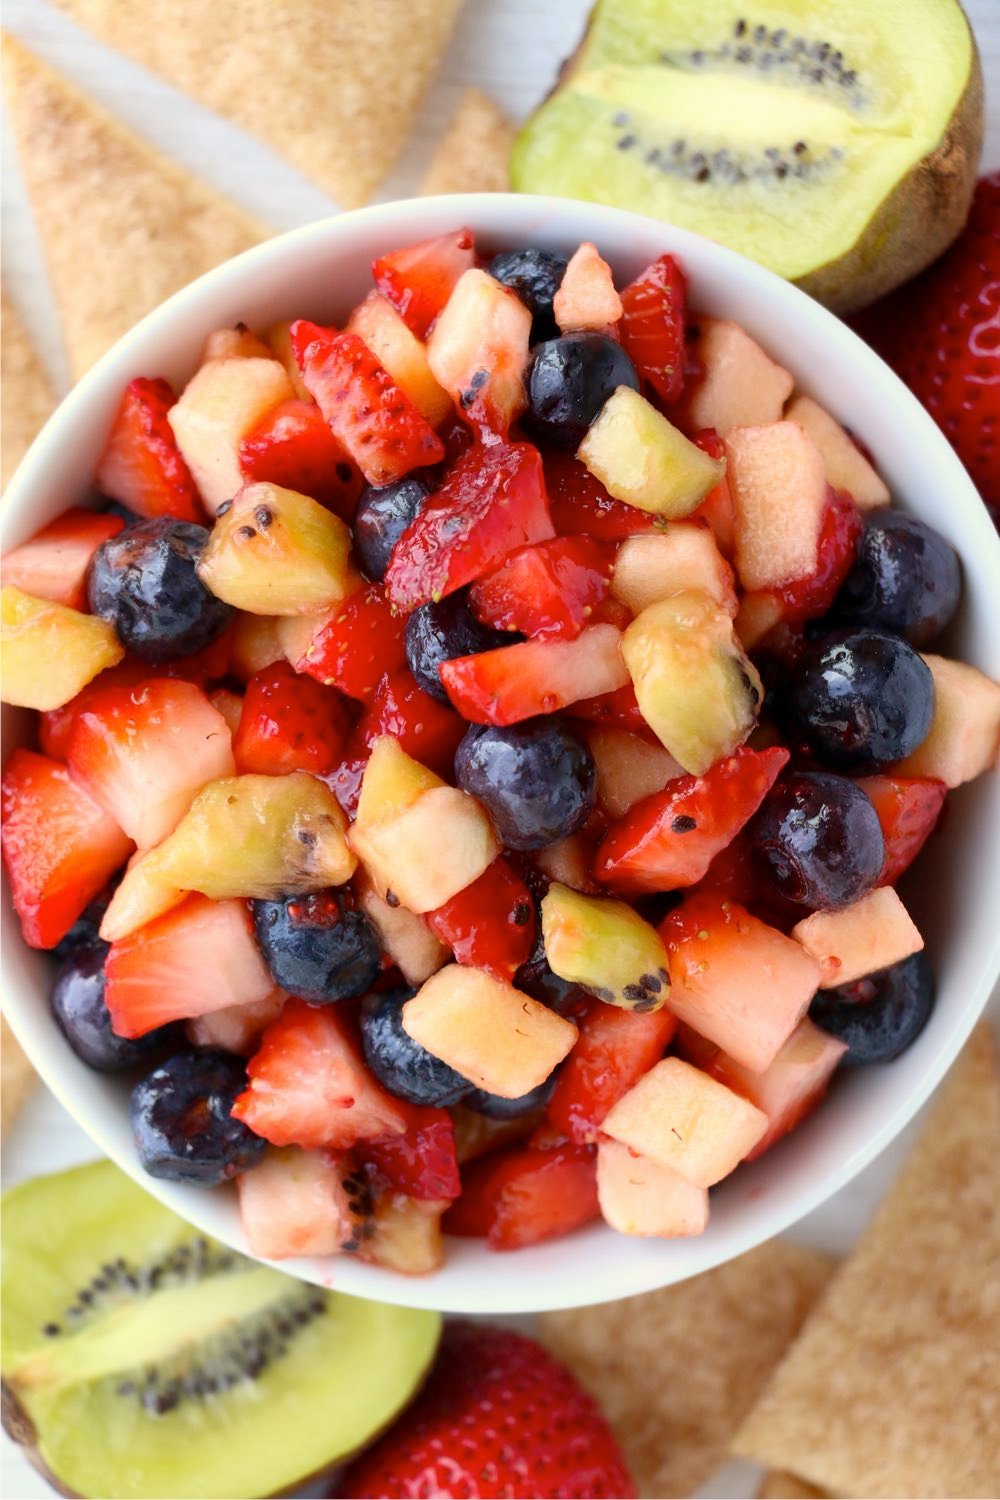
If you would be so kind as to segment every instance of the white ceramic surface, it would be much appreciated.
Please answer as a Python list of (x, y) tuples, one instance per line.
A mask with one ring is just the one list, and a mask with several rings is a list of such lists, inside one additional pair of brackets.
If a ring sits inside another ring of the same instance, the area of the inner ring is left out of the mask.
[[(944, 648), (1000, 677), (1000, 545), (965, 472), (922, 408), (872, 353), (839, 322), (788, 284), (717, 245), (651, 220), (602, 207), (552, 199), (472, 195), (388, 204), (320, 222), (273, 240), (206, 276), (145, 319), (92, 370), (47, 424), (6, 493), (3, 547), (14, 546), (64, 508), (83, 499), (124, 383), (138, 375), (162, 375), (183, 383), (208, 329), (242, 319), (253, 326), (296, 315), (329, 321), (343, 314), (369, 287), (368, 264), (376, 253), (467, 222), (485, 250), (531, 242), (567, 250), (586, 237), (596, 241), (622, 282), (665, 249), (678, 253), (690, 277), (694, 307), (737, 319), (869, 446), (898, 503), (943, 531), (962, 553), (966, 586), (960, 615)], [(887, 1068), (841, 1076), (823, 1107), (787, 1141), (714, 1191), (710, 1229), (696, 1241), (630, 1241), (597, 1224), (575, 1235), (511, 1255), (490, 1255), (477, 1241), (449, 1241), (447, 1266), (431, 1278), (410, 1279), (344, 1258), (283, 1263), (286, 1270), (354, 1294), (451, 1311), (523, 1312), (613, 1299), (677, 1281), (726, 1260), (784, 1229), (840, 1188), (891, 1140), (940, 1080), (983, 1008), (1000, 968), (994, 861), (1000, 842), (1000, 789), (994, 776), (954, 793), (932, 853), (903, 888), (939, 977), (939, 1001), (926, 1031), (905, 1056)], [(48, 961), (23, 947), (6, 900), (3, 910), (5, 1008), (12, 1025), (48, 1085), (102, 1149), (147, 1188), (201, 1228), (244, 1250), (233, 1193), (182, 1188), (145, 1177), (135, 1160), (121, 1085), (89, 1071), (67, 1048), (47, 1012)], [(16, 742), (18, 721), (12, 714), (6, 747)]]

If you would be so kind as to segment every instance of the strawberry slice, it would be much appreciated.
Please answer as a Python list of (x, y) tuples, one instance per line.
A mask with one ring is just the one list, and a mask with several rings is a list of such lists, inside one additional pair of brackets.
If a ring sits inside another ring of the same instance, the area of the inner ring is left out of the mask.
[[(735, 505), (727, 478), (723, 476), (688, 519), (702, 519), (708, 522), (715, 536), (717, 545), (725, 558), (731, 562), (735, 552), (736, 518)], [(714, 429), (706, 428), (692, 433), (692, 440), (697, 447), (717, 461), (725, 460), (725, 449), (722, 440)]]
[(196, 792), (208, 782), (235, 773), (229, 728), (201, 689), (185, 681), (155, 678), (136, 686), (112, 686), (95, 693), (76, 715), (69, 741), (68, 764), (75, 779), (98, 801), (140, 849), (150, 848), (168, 835), (186, 812)]
[(744, 746), (710, 768), (703, 776), (684, 775), (670, 781), (663, 790), (639, 801), (622, 820), (612, 825), (599, 846), (594, 866), (595, 877), (619, 893), (628, 894), (671, 890), (693, 885), (705, 876), (714, 857), (727, 846), (755, 812), (789, 758), (789, 751), (775, 747), (756, 752)]
[(298, 323), (292, 325), (291, 335), (302, 378), (338, 443), (345, 449), (369, 483), (382, 486), (401, 478), (413, 469), (440, 462), (445, 452), (443, 443), (410, 399), (400, 390), (361, 339), (356, 334), (337, 334), (310, 324), (304, 331)]
[(296, 671), (307, 674), (328, 686), (335, 686), (350, 697), (364, 702), (371, 699), (381, 675), (401, 669), (405, 664), (405, 617), (393, 608), (380, 585), (372, 584), (351, 595), (347, 601), (317, 618), (315, 634), (293, 662)]
[(947, 788), (944, 782), (928, 778), (909, 778), (886, 775), (876, 775), (857, 781), (874, 805), (882, 829), (885, 846), (885, 859), (878, 886), (894, 885), (920, 852), (939, 819), (945, 802)]
[(595, 609), (608, 595), (614, 558), (608, 547), (588, 536), (560, 537), (512, 552), (497, 571), (478, 581), (470, 590), (470, 604), (480, 620), (501, 630), (518, 632), (540, 639), (549, 638), (574, 639), (590, 621)]
[(453, 710), (424, 692), (416, 683), (406, 668), (396, 672), (384, 674), (379, 680), (372, 701), (359, 723), (357, 741), (367, 749), (379, 735), (392, 735), (398, 740), (402, 749), (423, 765), (443, 775), (451, 776), (455, 751), (467, 727)]
[(614, 1104), (663, 1056), (676, 1028), (676, 1019), (668, 1008), (646, 1013), (628, 1011), (596, 1001), (582, 1018), (577, 1018), (580, 1035), (562, 1069), (545, 1113), (552, 1124), (579, 1145), (597, 1142), (604, 1119)]
[(196, 484), (180, 452), (166, 415), (175, 403), (174, 393), (165, 379), (138, 378), (128, 383), (104, 452), (97, 466), (96, 481), (99, 490), (145, 519), (167, 514), (186, 521), (203, 523), (205, 513)]
[(34, 598), (45, 599), (82, 611), (88, 609), (86, 583), (87, 573), (93, 556), (102, 543), (122, 530), (125, 523), (120, 517), (98, 513), (78, 507), (71, 507), (41, 530), (30, 540), (5, 555), (0, 566), (0, 581), (4, 585), (12, 585)]
[(632, 684), (629, 682), (614, 691), (601, 694), (579, 701), (573, 707), (573, 716), (589, 722), (620, 727), (655, 744), (660, 744), (642, 716)]
[(787, 622), (797, 623), (822, 616), (831, 606), (841, 586), (854, 563), (864, 528), (863, 520), (851, 496), (845, 491), (835, 491), (830, 487), (818, 541), (818, 558), (816, 570), (806, 578), (795, 580), (771, 592), (781, 605), (782, 616)]
[(2, 843), (14, 907), (19, 917), (25, 942), (34, 948), (52, 948), (57, 944), (114, 873), (124, 864), (134, 846), (119, 826), (89, 794), (72, 779), (66, 766), (44, 756), (18, 748), (9, 758), (0, 783), (3, 822)]
[(249, 1087), (236, 1101), (231, 1113), (274, 1145), (346, 1149), (363, 1140), (370, 1141), (405, 1132), (409, 1120), (403, 1104), (384, 1091), (365, 1067), (358, 1041), (350, 1021), (338, 1007), (311, 1007), (298, 999), (288, 1000), (280, 1016), (265, 1029), (259, 1050), (248, 1064)]
[(597, 478), (572, 454), (553, 450), (546, 452), (544, 459), (544, 474), (553, 526), (560, 536), (590, 535), (601, 541), (613, 542), (658, 529), (656, 517), (612, 497)]
[(592, 626), (574, 640), (550, 640), (528, 641), (475, 655), (456, 658), (441, 665), (439, 674), (452, 702), (469, 722), (508, 725), (539, 714), (551, 713), (595, 694), (610, 693), (626, 685), (628, 677), (619, 649), (620, 632), (610, 623)]
[(471, 449), (446, 475), (443, 484), (396, 543), (386, 576), (387, 595), (396, 607), (408, 612), (420, 604), (439, 599), (497, 568), (514, 549), (553, 538), (554, 532), (547, 505), (541, 459), (537, 449), (528, 444), (499, 442)]
[(420, 1200), (452, 1200), (458, 1197), (461, 1189), (453, 1123), (448, 1110), (402, 1104), (408, 1118), (406, 1132), (367, 1143), (359, 1153), (362, 1159), (370, 1164), (384, 1187)]
[(536, 933), (535, 906), (528, 887), (505, 858), (500, 856), (470, 885), (438, 909), (426, 913), (425, 918), (434, 933), (451, 947), (458, 962), (487, 970), (500, 979), (511, 980), (532, 951)]
[(294, 771), (306, 771), (321, 777), (332, 771), (340, 761), (352, 726), (350, 710), (340, 694), (309, 677), (297, 674), (288, 662), (275, 662), (256, 674), (247, 685), (239, 726), (232, 744), (238, 772), (281, 776)]
[(249, 482), (270, 482), (309, 496), (331, 509), (343, 519), (350, 521), (363, 486), (362, 477), (334, 435), (315, 402), (293, 399), (280, 403), (265, 414), (240, 443), (239, 459), (242, 472)]
[(664, 254), (654, 261), (620, 293), (623, 312), (620, 327), (621, 341), (641, 377), (650, 383), (663, 402), (669, 404), (677, 401), (683, 392), (685, 369), (685, 323), (687, 288), (684, 273), (672, 255)]
[(111, 946), (105, 963), (106, 999), (116, 1034), (130, 1038), (139, 1037), (169, 1021), (192, 1018), (233, 1006), (253, 1005), (273, 995), (274, 983), (257, 948), (247, 902), (239, 901), (212, 901), (200, 895), (190, 895), (183, 903)]
[(372, 269), (376, 286), (401, 316), (415, 335), (422, 340), (444, 307), (461, 275), (475, 265), (474, 237), (471, 229), (464, 228), (393, 251), (374, 261)]
[(571, 1231), (599, 1216), (596, 1180), (596, 1161), (594, 1148), (567, 1143), (559, 1146), (498, 1151), (472, 1164), (463, 1176), (461, 1195), (446, 1213), (444, 1221), (445, 1232), (461, 1237), (485, 1237), (490, 1250), (515, 1250)]

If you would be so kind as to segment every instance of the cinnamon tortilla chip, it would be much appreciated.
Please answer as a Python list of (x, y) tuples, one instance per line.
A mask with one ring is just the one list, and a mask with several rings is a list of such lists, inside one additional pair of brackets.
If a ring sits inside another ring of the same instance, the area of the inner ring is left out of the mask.
[(55, 0), (62, 10), (105, 42), (264, 141), (345, 208), (364, 203), (399, 155), (431, 78), (450, 38), (462, 0), (141, 0)]
[(539, 1321), (542, 1338), (576, 1373), (598, 1401), (619, 1438), (641, 1495), (658, 1498), (692, 1495), (724, 1458), (732, 1435), (797, 1332), (834, 1269), (832, 1257), (776, 1239), (727, 1264), (660, 1291), (601, 1306), (546, 1314)]
[(5, 1137), (11, 1125), (37, 1080), (36, 1074), (3, 1017), (0, 1015), (0, 1136)]
[(478, 89), (470, 88), (465, 91), (436, 149), (420, 189), (422, 195), (444, 194), (460, 192), (499, 192), (509, 189), (508, 161), (516, 133), (515, 128), (492, 99)]
[(764, 1475), (756, 1493), (756, 1500), (822, 1500), (829, 1493), (808, 1483), (797, 1476), (786, 1471), (772, 1470)]
[(74, 375), (79, 377), (122, 333), (176, 290), (221, 262), (265, 238), (268, 232), (234, 205), (166, 159), (13, 39), (4, 37), (3, 70), (8, 117), (42, 245)]
[(978, 1028), (943, 1086), (923, 1131), (891, 1191), (733, 1442), (737, 1453), (787, 1469), (839, 1495), (871, 1497), (994, 1497), (1000, 1495), (1000, 1078), (995, 1037), (985, 1023)]
[(8, 480), (55, 404), (54, 394), (19, 313), (3, 292), (0, 304), (0, 489), (5, 488)]

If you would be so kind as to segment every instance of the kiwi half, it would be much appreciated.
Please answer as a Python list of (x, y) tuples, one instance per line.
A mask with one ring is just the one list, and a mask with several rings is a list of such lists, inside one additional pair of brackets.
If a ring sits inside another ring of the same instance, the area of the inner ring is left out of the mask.
[(4, 1252), (0, 1354), (3, 1378), (3, 1425), (62, 1493), (96, 1497), (256, 1497), (287, 1490), (361, 1448), (409, 1399), (433, 1357), (441, 1325), (438, 1314), (388, 1306), (327, 1292), (244, 1258), (200, 1234), (146, 1194), (108, 1161), (24, 1183), (3, 1196)]
[(770, 267), (841, 313), (863, 306), (916, 273), (945, 249), (966, 221), (983, 129), (982, 79), (974, 39), (957, 0), (647, 0), (598, 0), (582, 43), (564, 69), (557, 89), (524, 126), (511, 159), (511, 182), (518, 191), (554, 193), (631, 208), (701, 232)]

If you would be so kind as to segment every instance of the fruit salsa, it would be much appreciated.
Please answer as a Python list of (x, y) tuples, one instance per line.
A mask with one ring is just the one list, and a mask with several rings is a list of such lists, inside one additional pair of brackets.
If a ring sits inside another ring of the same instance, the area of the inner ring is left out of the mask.
[(772, 1147), (819, 1103), (837, 1068), (889, 1062), (920, 1034), (935, 999), (922, 939), (895, 888), (937, 823), (948, 791), (989, 769), (1000, 737), (1000, 685), (932, 649), (960, 601), (960, 567), (953, 548), (929, 526), (896, 510), (869, 454), (737, 323), (690, 312), (683, 266), (665, 254), (621, 289), (593, 243), (566, 257), (532, 246), (485, 256), (465, 228), (377, 259), (372, 290), (339, 328), (311, 322), (215, 330), (179, 397), (163, 378), (135, 378), (124, 392), (95, 475), (99, 506), (70, 509), (2, 560), (4, 700), (37, 711), (34, 748), (16, 748), (3, 770), (4, 856), (26, 943), (53, 953), (52, 1012), (69, 1045), (90, 1067), (133, 1075), (129, 1112), (140, 1162), (152, 1176), (208, 1185), (235, 1178), (248, 1245), (261, 1256), (354, 1254), (401, 1272), (429, 1272), (441, 1263), (444, 1231), (508, 1251), (603, 1218), (621, 1233), (669, 1238), (703, 1231), (713, 1185)]

